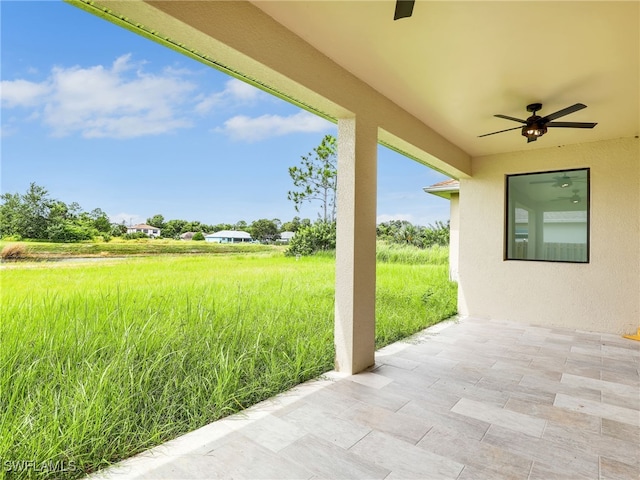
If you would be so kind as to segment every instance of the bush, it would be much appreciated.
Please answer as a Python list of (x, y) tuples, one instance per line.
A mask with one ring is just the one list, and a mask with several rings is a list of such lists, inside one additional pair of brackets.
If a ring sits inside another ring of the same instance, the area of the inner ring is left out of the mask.
[(291, 240), (285, 254), (289, 256), (300, 255), (310, 255), (318, 251), (333, 250), (336, 246), (336, 223), (319, 221), (312, 225), (301, 228)]
[(25, 246), (21, 244), (9, 244), (4, 247), (0, 253), (0, 257), (4, 260), (17, 260), (23, 258), (27, 255), (27, 250)]
[(192, 240), (197, 241), (204, 241), (205, 239), (205, 238), (202, 232), (197, 232), (193, 235)]
[(122, 236), (123, 239), (128, 240), (142, 239), (146, 239), (150, 238), (148, 235), (142, 232), (134, 232), (132, 233), (127, 233), (123, 235)]
[(47, 236), (50, 241), (67, 243), (78, 242), (85, 240), (92, 240), (94, 236), (98, 233), (95, 229), (84, 226), (82, 226), (69, 222), (65, 222), (50, 226), (47, 230)]

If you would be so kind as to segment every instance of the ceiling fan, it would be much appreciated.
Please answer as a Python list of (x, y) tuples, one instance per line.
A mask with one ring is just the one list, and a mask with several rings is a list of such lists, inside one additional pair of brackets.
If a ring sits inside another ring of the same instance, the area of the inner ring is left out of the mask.
[(580, 203), (581, 199), (582, 198), (578, 195), (579, 189), (575, 189), (571, 191), (573, 191), (573, 195), (568, 197), (558, 197), (554, 200), (557, 201), (568, 200), (572, 203), (575, 204)]
[(543, 180), (528, 182), (531, 184), (537, 184), (550, 183), (552, 187), (566, 188), (572, 186), (574, 181), (581, 182), (587, 181), (585, 179), (577, 177), (568, 176), (565, 172), (562, 176), (556, 176), (551, 180)]
[(535, 114), (542, 108), (542, 103), (533, 103), (526, 107), (527, 111), (532, 112), (531, 116), (525, 120), (499, 114), (493, 115), (496, 117), (514, 121), (525, 125), (521, 127), (515, 127), (478, 136), (483, 137), (521, 128), (521, 134), (527, 138), (527, 143), (535, 141), (547, 132), (547, 128), (555, 127), (572, 128), (594, 128), (598, 123), (584, 122), (554, 122), (553, 120), (585, 108), (587, 106), (581, 103), (570, 106), (551, 114), (542, 117)]
[(413, 11), (415, 0), (397, 0), (396, 3), (394, 16), (394, 20), (410, 17)]

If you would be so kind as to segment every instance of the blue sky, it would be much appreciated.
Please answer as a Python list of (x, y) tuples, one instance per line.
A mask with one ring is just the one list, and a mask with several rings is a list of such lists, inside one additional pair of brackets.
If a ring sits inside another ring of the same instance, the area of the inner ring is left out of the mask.
[[(297, 215), (315, 220), (320, 209), (318, 204), (308, 204), (298, 214), (286, 193), (293, 188), (287, 167), (299, 164), (301, 156), (310, 153), (326, 133), (335, 135), (337, 126), (244, 83), (61, 1), (0, 1), (1, 27), (1, 192), (24, 193), (32, 181), (46, 188), (52, 197), (68, 203), (78, 202), (84, 210), (103, 209), (114, 222), (139, 223), (158, 213), (167, 219), (197, 220), (208, 224), (246, 222), (264, 218), (288, 221)], [(402, 218), (420, 226), (449, 219), (449, 201), (423, 193), (422, 188), (447, 178), (443, 175), (381, 146), (378, 151), (378, 222)]]

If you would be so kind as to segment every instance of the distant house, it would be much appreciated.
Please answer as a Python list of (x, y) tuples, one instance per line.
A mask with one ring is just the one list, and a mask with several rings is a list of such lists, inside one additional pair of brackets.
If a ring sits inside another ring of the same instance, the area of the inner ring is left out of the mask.
[(182, 234), (181, 233), (180, 238), (182, 240), (192, 240), (194, 235), (195, 235), (195, 232), (186, 232)]
[(151, 237), (156, 238), (160, 236), (161, 231), (159, 228), (145, 224), (139, 224), (127, 227), (127, 233), (139, 233), (137, 232), (143, 233)]
[(295, 236), (295, 232), (286, 231), (280, 233), (280, 238), (278, 242), (288, 244), (293, 237)]
[(215, 243), (235, 243), (249, 242), (253, 241), (249, 233), (242, 231), (223, 230), (215, 233), (205, 235), (205, 241)]

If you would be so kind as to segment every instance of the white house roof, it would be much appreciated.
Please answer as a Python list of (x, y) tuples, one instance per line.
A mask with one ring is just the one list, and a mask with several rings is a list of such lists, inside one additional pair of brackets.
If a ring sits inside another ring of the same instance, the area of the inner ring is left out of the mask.
[(206, 235), (205, 238), (232, 238), (247, 239), (251, 239), (251, 235), (244, 231), (223, 230), (210, 234)]
[(295, 236), (295, 232), (285, 231), (286, 232), (281, 232), (280, 237), (280, 238), (284, 240), (289, 239), (289, 240)]
[(450, 199), (452, 193), (458, 193), (460, 189), (459, 181), (454, 179), (450, 179), (432, 185), (428, 187), (424, 187), (423, 190), (428, 193), (448, 199)]
[(161, 230), (157, 227), (152, 226), (145, 224), (138, 224), (136, 225), (135, 225), (127, 227), (129, 229), (140, 229)]

